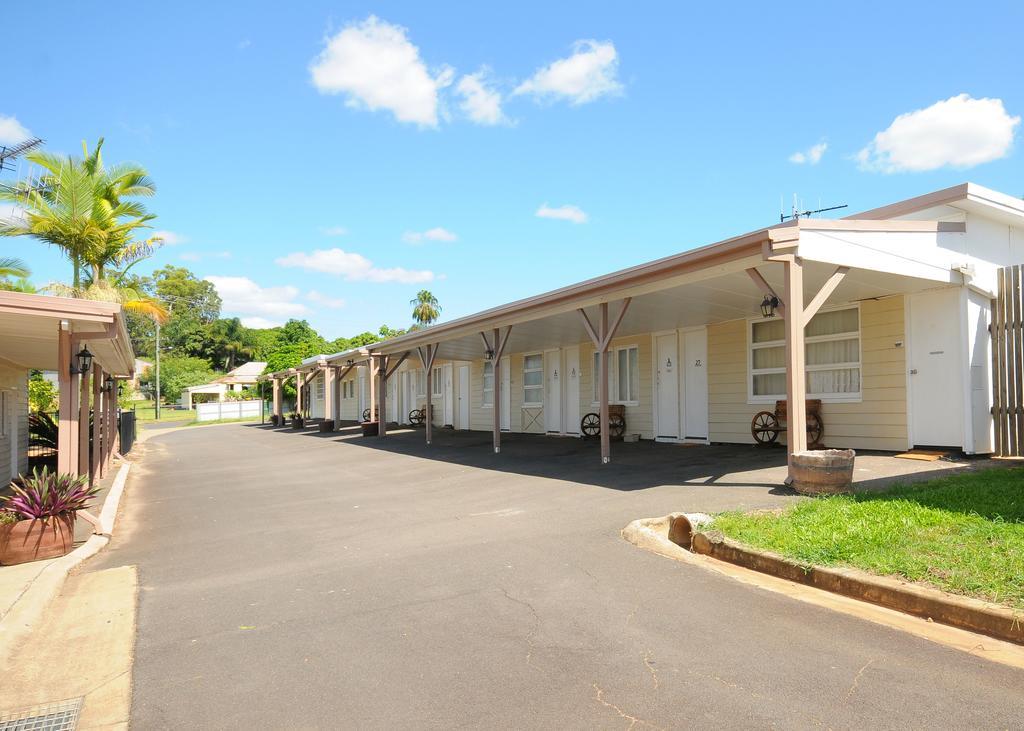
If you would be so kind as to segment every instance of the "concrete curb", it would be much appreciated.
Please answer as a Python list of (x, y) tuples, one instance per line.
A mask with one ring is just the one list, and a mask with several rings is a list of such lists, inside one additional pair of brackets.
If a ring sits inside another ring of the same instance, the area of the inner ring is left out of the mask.
[(752, 549), (715, 533), (694, 532), (692, 544), (694, 552), (777, 577), (875, 604), (929, 620), (976, 632), (1017, 644), (1024, 644), (1024, 617), (1005, 607), (886, 577), (876, 576), (856, 569), (804, 566), (774, 553)]
[(43, 568), (0, 620), (0, 667), (6, 667), (9, 656), (17, 646), (32, 630), (41, 619), (47, 606), (59, 593), (70, 571), (100, 551), (109, 542), (116, 518), (117, 511), (131, 465), (127, 460), (121, 466), (105, 499), (99, 519), (104, 535), (94, 534), (79, 547)]

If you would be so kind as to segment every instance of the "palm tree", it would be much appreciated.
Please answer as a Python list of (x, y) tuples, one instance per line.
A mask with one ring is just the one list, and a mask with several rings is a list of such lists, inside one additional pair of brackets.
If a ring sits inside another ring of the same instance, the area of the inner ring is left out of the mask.
[(33, 293), (35, 289), (28, 279), (32, 272), (22, 260), (12, 257), (0, 257), (0, 290)]
[(21, 260), (14, 257), (0, 257), (0, 278), (5, 278), (9, 277), (18, 278), (27, 278), (31, 273), (26, 264)]
[(124, 199), (154, 195), (155, 187), (144, 169), (136, 165), (120, 165), (104, 168), (101, 152), (103, 141), (102, 137), (92, 152), (83, 144), (83, 158), (64, 157), (41, 151), (30, 153), (25, 159), (43, 168), (43, 174), (34, 180), (26, 180), (0, 190), (0, 201), (14, 202), (21, 210), (22, 217), (0, 221), (0, 236), (29, 236), (61, 249), (73, 264), (73, 289), (80, 289), (82, 269), (92, 266), (94, 278), (102, 278), (102, 267), (97, 271), (95, 262), (102, 261), (111, 247), (122, 248), (130, 241), (132, 231), (145, 225), (153, 218), (138, 201)]
[(431, 324), (439, 318), (442, 309), (436, 297), (429, 290), (420, 290), (415, 298), (409, 302), (413, 307), (412, 317), (419, 326), (427, 326)]

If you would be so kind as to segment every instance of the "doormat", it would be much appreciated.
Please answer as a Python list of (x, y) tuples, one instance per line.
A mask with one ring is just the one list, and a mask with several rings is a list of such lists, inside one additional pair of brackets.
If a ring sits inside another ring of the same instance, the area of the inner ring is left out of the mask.
[(948, 456), (948, 452), (929, 450), (912, 450), (908, 452), (895, 455), (896, 458), (923, 461), (936, 461), (944, 457)]
[(76, 698), (68, 700), (33, 707), (11, 712), (0, 712), (0, 731), (73, 731), (76, 727), (83, 698)]

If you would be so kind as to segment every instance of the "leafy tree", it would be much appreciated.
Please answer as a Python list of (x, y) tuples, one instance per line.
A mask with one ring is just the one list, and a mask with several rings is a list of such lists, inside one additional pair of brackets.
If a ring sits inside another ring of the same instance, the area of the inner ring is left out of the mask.
[[(292, 319), (279, 329), (278, 343), (282, 345), (291, 345), (301, 343), (314, 343), (320, 353), (327, 348), (327, 341), (322, 338), (316, 330), (312, 328), (306, 320), (298, 320)], [(314, 352), (309, 355), (318, 354)]]
[(58, 407), (57, 401), (58, 393), (56, 386), (50, 381), (44, 378), (41, 372), (37, 370), (33, 370), (30, 375), (28, 386), (28, 398), (30, 411), (35, 413), (56, 411)]
[(33, 293), (35, 289), (28, 280), (31, 272), (26, 264), (20, 259), (13, 257), (0, 257), (0, 290)]
[(412, 317), (417, 324), (423, 326), (429, 325), (436, 321), (439, 317), (442, 309), (436, 297), (429, 290), (420, 290), (415, 298), (409, 302), (413, 307)]
[(44, 170), (39, 179), (22, 181), (0, 189), (0, 200), (16, 204), (24, 215), (0, 222), (0, 236), (29, 236), (60, 249), (71, 261), (73, 268), (72, 290), (82, 289), (82, 270), (91, 269), (93, 282), (104, 280), (102, 260), (114, 261), (119, 257), (111, 251), (123, 250), (132, 239), (134, 231), (145, 226), (153, 218), (138, 201), (129, 199), (154, 195), (155, 187), (142, 167), (131, 164), (104, 167), (101, 152), (103, 141), (102, 137), (92, 152), (83, 144), (83, 157), (62, 156), (43, 151), (30, 152), (25, 158)]
[[(161, 359), (160, 378), (160, 394), (166, 402), (174, 402), (180, 399), (182, 391), (187, 387), (208, 383), (217, 375), (210, 367), (209, 363), (203, 358), (180, 356), (170, 356)], [(155, 387), (156, 368), (149, 368), (140, 377), (140, 383)]]
[(222, 365), (225, 369), (230, 370), (240, 363), (251, 359), (254, 351), (248, 331), (241, 323), (237, 317), (228, 319), (220, 319), (214, 322), (211, 329), (211, 334), (217, 365)]

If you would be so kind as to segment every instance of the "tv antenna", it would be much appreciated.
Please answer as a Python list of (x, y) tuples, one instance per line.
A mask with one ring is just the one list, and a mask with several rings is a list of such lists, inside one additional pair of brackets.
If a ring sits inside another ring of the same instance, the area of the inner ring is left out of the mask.
[(837, 206), (826, 207), (810, 210), (799, 210), (797, 202), (796, 196), (794, 193), (794, 202), (791, 214), (787, 214), (780, 212), (780, 224), (791, 219), (796, 220), (802, 218), (806, 218), (819, 213), (847, 208), (849, 204), (835, 205)]
[(43, 144), (43, 140), (39, 138), (31, 138), (9, 147), (0, 145), (0, 171), (13, 171), (15, 168), (12, 162), (19, 157)]

